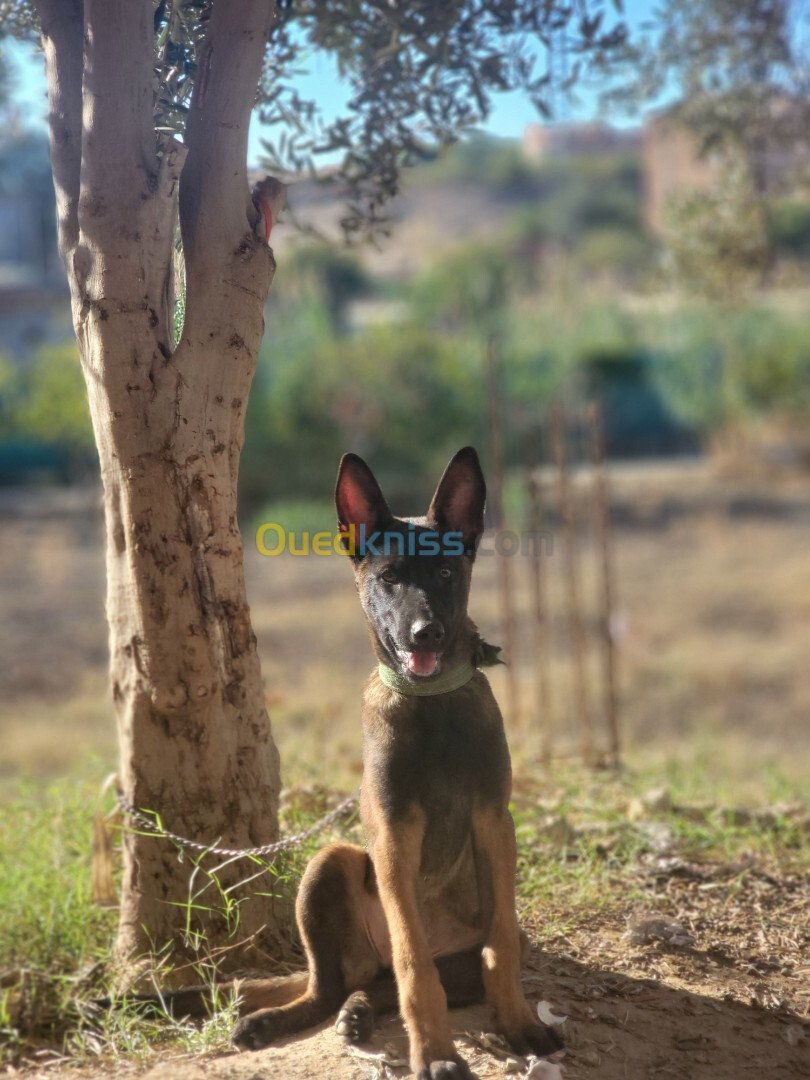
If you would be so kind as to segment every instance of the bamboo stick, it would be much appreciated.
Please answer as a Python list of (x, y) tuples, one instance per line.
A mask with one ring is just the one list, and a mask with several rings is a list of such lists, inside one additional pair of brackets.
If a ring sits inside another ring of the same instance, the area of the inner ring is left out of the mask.
[(533, 461), (530, 455), (527, 467), (526, 482), (529, 508), (528, 527), (532, 535), (531, 564), (534, 668), (538, 728), (540, 735), (540, 758), (545, 764), (552, 758), (554, 721), (550, 672), (550, 640), (547, 610), (547, 584), (543, 559), (545, 554), (542, 542), (543, 502), (539, 469), (541, 455), (537, 454)]
[(565, 576), (569, 626), (571, 638), (574, 697), (579, 723), (581, 753), (584, 764), (591, 765), (594, 761), (594, 749), (592, 723), (588, 699), (586, 664), (586, 642), (584, 622), (582, 617), (575, 529), (575, 521), (566, 450), (566, 422), (562, 406), (558, 404), (553, 407), (551, 415), (551, 427), (553, 451), (558, 471), (559, 498), (563, 529), (564, 572)]
[[(497, 552), (497, 539), (505, 527), (505, 518), (503, 498), (504, 476), (501, 419), (501, 398), (499, 385), (497, 347), (494, 335), (487, 339), (486, 360), (489, 406), (489, 424), (491, 467), (491, 481), (489, 489), (489, 502), (494, 521)], [(498, 552), (496, 556), (498, 567), (500, 601), (504, 652), (507, 660), (506, 675), (507, 684), (506, 711), (509, 720), (514, 724), (519, 724), (520, 714), (516, 667), (516, 644), (511, 557)]]
[(618, 690), (617, 655), (614, 628), (614, 616), (616, 601), (615, 570), (607, 473), (605, 461), (604, 426), (602, 408), (600, 402), (593, 402), (589, 409), (591, 458), (594, 466), (597, 537), (601, 555), (601, 607), (600, 628), (601, 632), (604, 710), (608, 736), (608, 747), (610, 763), (615, 767), (620, 763), (621, 747)]

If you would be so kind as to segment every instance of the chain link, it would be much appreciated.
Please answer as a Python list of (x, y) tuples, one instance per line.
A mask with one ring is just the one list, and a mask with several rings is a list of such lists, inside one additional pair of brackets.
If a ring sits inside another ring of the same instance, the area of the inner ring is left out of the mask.
[(311, 827), (272, 843), (257, 847), (240, 849), (233, 849), (210, 845), (184, 837), (169, 830), (147, 816), (128, 802), (120, 789), (116, 787), (116, 800), (120, 809), (142, 828), (154, 835), (169, 839), (179, 846), (214, 855), (229, 857), (267, 857), (300, 845), (309, 839), (336, 823), (339, 818), (358, 805), (358, 795), (353, 795), (348, 797)]

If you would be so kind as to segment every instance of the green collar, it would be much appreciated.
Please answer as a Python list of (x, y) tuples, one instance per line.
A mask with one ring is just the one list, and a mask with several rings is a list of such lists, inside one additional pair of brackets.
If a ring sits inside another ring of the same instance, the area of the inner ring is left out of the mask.
[(428, 697), (450, 693), (462, 687), (471, 680), (476, 670), (474, 664), (468, 661), (442, 672), (435, 678), (421, 682), (413, 682), (397, 671), (381, 662), (378, 665), (378, 674), (385, 687), (406, 696)]

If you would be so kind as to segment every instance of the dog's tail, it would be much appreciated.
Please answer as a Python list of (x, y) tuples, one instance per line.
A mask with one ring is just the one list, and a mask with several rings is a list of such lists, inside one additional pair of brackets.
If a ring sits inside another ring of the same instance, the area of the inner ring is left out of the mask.
[(341, 993), (335, 993), (334, 989), (319, 990), (311, 985), (292, 1001), (277, 1007), (261, 1007), (240, 1019), (232, 1032), (232, 1044), (242, 1050), (258, 1050), (280, 1038), (312, 1027), (327, 1019), (338, 1011), (345, 995)]
[(92, 1003), (96, 1011), (108, 1011), (129, 1004), (135, 1004), (146, 1016), (167, 1016), (177, 1019), (204, 1019), (212, 1014), (216, 1008), (233, 996), (237, 998), (240, 1016), (264, 1008), (277, 1008), (290, 1004), (305, 993), (309, 982), (309, 972), (303, 971), (295, 974), (257, 979), (236, 979), (211, 986), (199, 986), (153, 993), (142, 993), (97, 999)]

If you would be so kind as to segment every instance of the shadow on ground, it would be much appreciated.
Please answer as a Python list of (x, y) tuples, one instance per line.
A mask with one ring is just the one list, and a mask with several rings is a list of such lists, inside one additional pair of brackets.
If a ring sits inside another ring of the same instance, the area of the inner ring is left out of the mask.
[[(547, 998), (555, 1009), (568, 1016), (564, 1029), (568, 1051), (562, 1065), (565, 1080), (736, 1080), (766, 1076), (771, 1080), (794, 1080), (810, 1076), (810, 1026), (794, 1013), (700, 995), (655, 981), (594, 968), (569, 959), (535, 952), (523, 979), (531, 999)], [(176, 1060), (148, 1071), (148, 1080), (195, 1080), (204, 1076), (216, 1080), (256, 1080), (273, 1077), (301, 1080), (325, 1077), (347, 1080), (408, 1075), (407, 1068), (383, 1066), (369, 1057), (350, 1057), (328, 1024), (312, 1032), (286, 1040), (257, 1054), (224, 1056), (187, 1065)], [(451, 1024), (459, 1046), (480, 1080), (506, 1076), (506, 1062), (481, 1046), (481, 1034), (488, 1030), (487, 1010), (482, 1007), (451, 1012)], [(401, 1022), (393, 1017), (382, 1023), (368, 1052), (398, 1060), (407, 1056), (407, 1042)]]

